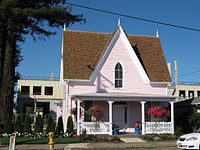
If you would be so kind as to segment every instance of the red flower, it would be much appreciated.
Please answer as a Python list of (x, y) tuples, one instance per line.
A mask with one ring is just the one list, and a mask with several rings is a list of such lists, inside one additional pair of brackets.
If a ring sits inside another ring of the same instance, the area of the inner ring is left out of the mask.
[(147, 114), (152, 115), (156, 117), (168, 117), (170, 115), (170, 111), (166, 108), (162, 108), (161, 106), (154, 106), (152, 107), (147, 110)]

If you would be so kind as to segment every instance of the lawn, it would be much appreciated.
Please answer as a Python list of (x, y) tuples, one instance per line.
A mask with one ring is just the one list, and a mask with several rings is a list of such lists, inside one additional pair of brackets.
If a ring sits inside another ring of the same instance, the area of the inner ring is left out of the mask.
[[(49, 138), (47, 137), (39, 137), (41, 138), (37, 137), (35, 138), (23, 137), (16, 137), (16, 144), (47, 144), (49, 142)], [(77, 143), (81, 142), (80, 138), (76, 137), (70, 138), (72, 137), (67, 137), (63, 138), (54, 138), (54, 142), (58, 144)], [(3, 145), (8, 145), (9, 143), (9, 137), (1, 137), (0, 139), (0, 143)]]

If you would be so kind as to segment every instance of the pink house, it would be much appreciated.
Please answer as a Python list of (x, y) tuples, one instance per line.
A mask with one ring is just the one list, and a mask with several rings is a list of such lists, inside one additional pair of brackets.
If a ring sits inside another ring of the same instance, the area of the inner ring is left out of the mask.
[[(78, 111), (75, 120), (78, 135), (84, 128), (88, 134), (112, 134), (112, 125), (115, 124), (120, 127), (120, 131), (127, 132), (134, 132), (134, 124), (138, 121), (142, 123), (142, 134), (161, 133), (174, 133), (174, 116), (173, 118), (174, 109), (173, 96), (167, 94), (168, 92), (167, 85), (171, 82), (171, 78), (167, 66), (164, 54), (163, 53), (159, 37), (127, 35), (119, 24), (119, 26), (112, 34), (104, 33), (77, 31), (64, 31), (63, 34), (62, 55), (61, 64), (61, 77), (64, 87), (64, 95), (63, 106), (58, 110), (62, 114), (65, 126), (65, 130), (68, 116), (71, 115), (71, 109), (75, 108)], [(170, 116), (167, 120), (165, 119), (160, 122), (156, 122), (154, 117), (147, 115), (146, 111), (149, 107), (157, 105), (168, 107), (170, 111)], [(90, 107), (97, 104), (103, 108), (103, 116), (99, 122), (93, 122), (87, 119), (84, 114)]]

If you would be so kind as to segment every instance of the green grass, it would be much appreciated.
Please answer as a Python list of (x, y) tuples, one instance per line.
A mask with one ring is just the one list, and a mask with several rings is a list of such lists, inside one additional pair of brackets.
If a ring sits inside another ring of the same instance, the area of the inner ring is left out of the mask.
[[(16, 137), (16, 144), (47, 144), (49, 142), (49, 138), (47, 137), (36, 138), (22, 137)], [(76, 138), (66, 137), (64, 138), (54, 138), (54, 142), (58, 144), (74, 143), (78, 143), (81, 142), (80, 138)], [(3, 145), (8, 145), (9, 143), (9, 137), (1, 137), (0, 139), (0, 143)]]

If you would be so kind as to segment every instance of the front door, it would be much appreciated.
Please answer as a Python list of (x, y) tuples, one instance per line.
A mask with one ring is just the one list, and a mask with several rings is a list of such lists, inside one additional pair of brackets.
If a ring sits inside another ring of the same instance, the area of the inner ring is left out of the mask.
[(113, 124), (114, 124), (118, 126), (119, 126), (120, 130), (125, 131), (125, 130), (127, 127), (127, 105), (113, 105)]

